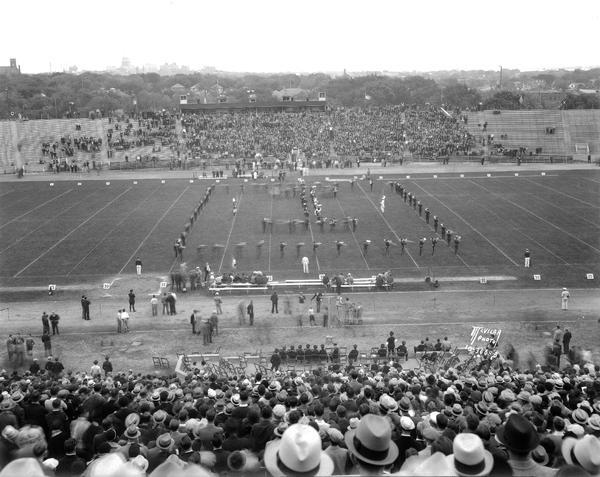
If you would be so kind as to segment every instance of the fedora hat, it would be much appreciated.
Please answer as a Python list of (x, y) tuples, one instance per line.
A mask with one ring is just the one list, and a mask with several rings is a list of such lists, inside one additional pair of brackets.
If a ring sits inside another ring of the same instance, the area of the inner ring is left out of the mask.
[(571, 415), (571, 420), (575, 423), (582, 425), (586, 425), (589, 416), (588, 415), (586, 411), (580, 408), (575, 410), (574, 410)]
[(528, 452), (534, 449), (539, 444), (539, 437), (532, 423), (519, 414), (511, 414), (508, 419), (505, 425), (499, 427), (496, 432), (497, 439), (508, 449), (519, 453)]
[(9, 398), (5, 398), (0, 404), (0, 411), (7, 411), (13, 409), (15, 406), (15, 404), (13, 400)]
[(546, 450), (543, 446), (539, 445), (532, 451), (532, 459), (537, 463), (543, 466), (544, 466), (549, 462), (549, 458), (548, 454)]
[(391, 438), (392, 429), (385, 417), (372, 414), (366, 414), (358, 423), (356, 429), (350, 429), (346, 432), (345, 441), (348, 449), (357, 459), (366, 463), (378, 466), (385, 466), (390, 464), (395, 461), (398, 456), (399, 452), (398, 448)]
[(392, 397), (387, 394), (382, 394), (379, 400), (379, 405), (380, 407), (385, 413), (390, 412), (394, 412), (398, 410), (398, 403)]
[(600, 415), (596, 414), (594, 414), (589, 418), (588, 422), (588, 426), (592, 429), (596, 431), (600, 431)]
[(164, 450), (169, 450), (173, 444), (173, 440), (170, 434), (169, 433), (165, 433), (158, 437), (156, 441), (156, 445), (159, 449)]
[(285, 431), (281, 439), (274, 442), (265, 449), (264, 462), (268, 472), (272, 475), (296, 475), (301, 474), (306, 476), (313, 475), (317, 476), (332, 475), (334, 468), (334, 464), (330, 457), (322, 452), (322, 443), (319, 434), (313, 427), (302, 424), (294, 424)]
[(580, 439), (569, 437), (564, 439), (561, 448), (562, 454), (567, 464), (579, 466), (594, 476), (600, 472), (600, 439), (589, 434)]
[(137, 426), (132, 424), (126, 429), (125, 434), (124, 434), (127, 439), (134, 439), (139, 438), (141, 434)]
[(484, 449), (483, 443), (480, 437), (475, 434), (467, 433), (461, 433), (456, 436), (453, 442), (453, 454), (448, 455), (446, 458), (448, 462), (454, 469), (459, 476), (479, 476), (488, 475), (492, 469), (494, 461), (491, 453)]

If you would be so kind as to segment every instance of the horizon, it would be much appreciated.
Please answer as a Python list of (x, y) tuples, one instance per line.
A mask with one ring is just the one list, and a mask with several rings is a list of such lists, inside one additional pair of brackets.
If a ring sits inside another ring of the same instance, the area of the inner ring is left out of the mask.
[(4, 7), (5, 18), (27, 19), (27, 35), (22, 34), (22, 22), (8, 21), (0, 32), (0, 64), (8, 64), (8, 58), (16, 58), (24, 74), (31, 74), (66, 71), (75, 64), (80, 71), (103, 72), (110, 67), (119, 68), (122, 58), (130, 58), (132, 66), (175, 64), (189, 67), (191, 73), (210, 66), (223, 73), (278, 74), (298, 74), (355, 72), (430, 73), (449, 71), (497, 71), (501, 68), (525, 72), (599, 67), (593, 46), (600, 22), (600, 1), (576, 0), (568, 10), (556, 0), (523, 2), (508, 0), (499, 8), (472, 0), (451, 3), (437, 0), (424, 3), (378, 0), (369, 3), (353, 0), (345, 2), (308, 0), (301, 6), (283, 5), (275, 0), (263, 0), (253, 5), (237, 0), (206, 4), (183, 0), (89, 1), (82, 11), (82, 4), (73, 0), (40, 1), (25, 2), (9, 2)]

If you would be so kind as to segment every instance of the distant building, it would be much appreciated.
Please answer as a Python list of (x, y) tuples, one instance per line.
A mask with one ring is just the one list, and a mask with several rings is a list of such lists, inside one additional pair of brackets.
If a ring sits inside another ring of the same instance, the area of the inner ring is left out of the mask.
[(305, 101), (309, 99), (308, 91), (300, 88), (283, 88), (285, 89), (273, 91), (272, 95), (280, 101), (290, 102), (293, 101)]
[(15, 58), (10, 58), (9, 63), (10, 61), (10, 66), (0, 66), (0, 75), (8, 75), (19, 74), (21, 73), (20, 66), (21, 65), (17, 65), (17, 62)]

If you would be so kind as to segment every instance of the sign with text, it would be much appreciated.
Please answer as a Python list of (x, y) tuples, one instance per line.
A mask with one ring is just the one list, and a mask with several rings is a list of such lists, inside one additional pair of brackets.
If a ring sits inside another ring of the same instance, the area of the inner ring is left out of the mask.
[(497, 328), (489, 328), (478, 326), (473, 326), (468, 347), (470, 350), (477, 349), (483, 349), (487, 347), (493, 335), (493, 339), (498, 343), (502, 332), (502, 330)]

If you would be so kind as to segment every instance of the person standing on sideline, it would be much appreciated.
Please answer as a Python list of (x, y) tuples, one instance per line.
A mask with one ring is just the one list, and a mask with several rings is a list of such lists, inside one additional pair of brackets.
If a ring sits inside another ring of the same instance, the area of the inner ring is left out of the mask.
[(304, 256), (301, 261), (302, 263), (303, 272), (304, 274), (308, 274), (309, 272), (309, 258), (306, 256)]
[(320, 313), (321, 305), (323, 297), (323, 293), (319, 291), (317, 291), (313, 296), (311, 299), (311, 302), (313, 299), (316, 300), (316, 312), (319, 313)]
[(166, 293), (163, 293), (163, 295), (161, 299), (162, 307), (162, 315), (169, 315), (169, 306)]
[(192, 334), (194, 335), (196, 334), (196, 330), (197, 316), (196, 317), (197, 310), (194, 309), (191, 315), (190, 316), (190, 323), (192, 326)]
[(315, 317), (314, 310), (311, 305), (308, 310), (309, 324), (311, 326), (316, 326), (316, 322)]
[(129, 332), (129, 320), (130, 316), (126, 309), (121, 309), (121, 314), (122, 332), (125, 333)]
[(86, 320), (90, 320), (90, 312), (89, 310), (91, 302), (90, 301), (85, 295), (83, 295), (81, 300), (82, 310), (82, 319)]
[(247, 306), (246, 310), (248, 315), (249, 323), (250, 326), (253, 326), (254, 322), (254, 309), (253, 302), (251, 299), (249, 303)]
[(563, 288), (561, 294), (561, 298), (562, 310), (566, 311), (567, 309), (568, 311), (568, 303), (570, 296), (569, 292), (567, 288)]
[(41, 318), (42, 318), (43, 332), (44, 333), (48, 333), (49, 335), (50, 329), (49, 318), (46, 312), (44, 311)]
[(324, 307), (323, 318), (323, 327), (328, 328), (329, 324), (329, 320), (328, 307), (326, 306)]
[(157, 316), (158, 312), (158, 298), (155, 296), (157, 295), (153, 295), (150, 301), (152, 312), (152, 316)]
[(44, 345), (44, 348), (46, 356), (51, 356), (52, 354), (51, 338), (49, 333), (45, 332), (44, 332), (41, 338), (42, 341)]
[(142, 262), (140, 258), (138, 256), (135, 261), (136, 270), (136, 274), (138, 278), (141, 276), (142, 270)]
[(105, 374), (105, 378), (109, 373), (112, 373), (113, 369), (112, 363), (110, 361), (109, 356), (106, 356), (102, 366), (103, 369)]
[(558, 343), (560, 345), (562, 344), (563, 336), (563, 332), (558, 323), (553, 333), (553, 339), (554, 343)]
[(217, 314), (222, 314), (222, 300), (219, 294), (219, 292), (215, 292), (214, 301)]
[(128, 294), (129, 310), (130, 311), (135, 312), (135, 294), (131, 288)]
[(531, 256), (530, 251), (529, 249), (525, 249), (524, 256), (524, 266), (525, 268), (529, 268), (530, 266), (530, 262)]
[(277, 313), (278, 315), (278, 295), (276, 291), (273, 291), (273, 292), (270, 298), (272, 305), (271, 309), (271, 313)]
[(119, 309), (117, 313), (117, 319), (116, 317), (117, 325), (117, 333), (121, 333), (122, 331), (122, 324), (121, 309)]
[(563, 354), (568, 355), (570, 351), (570, 343), (572, 336), (571, 331), (567, 328), (565, 328), (562, 340), (563, 342)]
[(241, 326), (245, 324), (245, 319), (246, 307), (243, 299), (238, 304), (237, 314), (238, 316), (238, 324)]
[(50, 322), (52, 326), (52, 335), (59, 334), (59, 330), (58, 325), (60, 319), (59, 315), (54, 312), (52, 312), (49, 318)]

